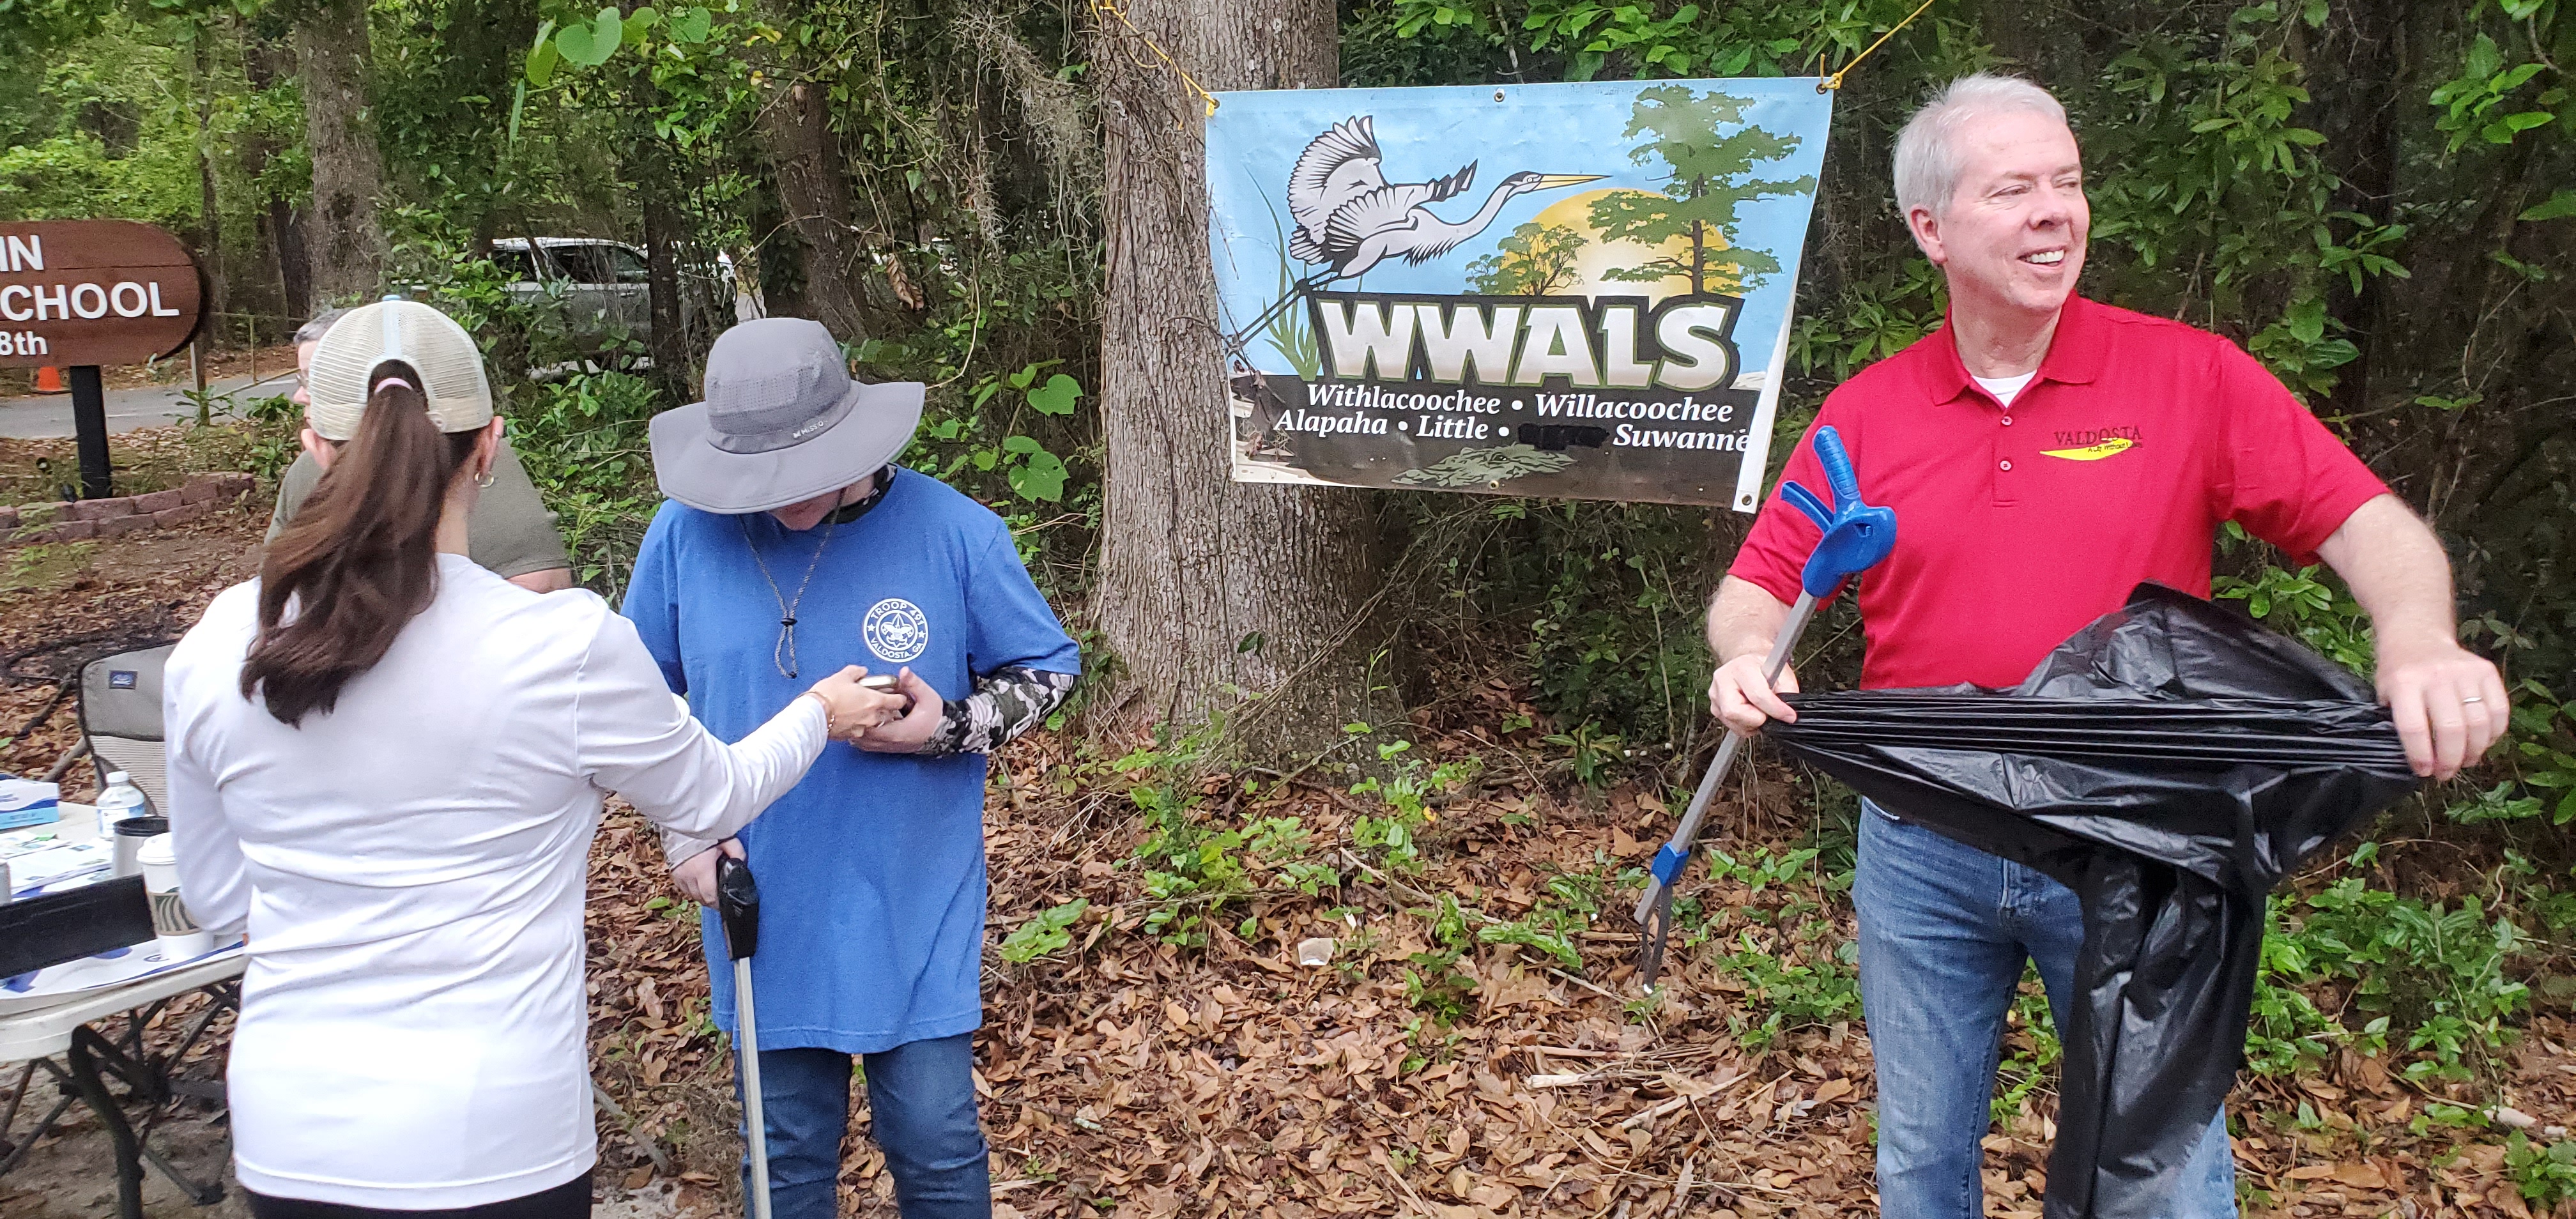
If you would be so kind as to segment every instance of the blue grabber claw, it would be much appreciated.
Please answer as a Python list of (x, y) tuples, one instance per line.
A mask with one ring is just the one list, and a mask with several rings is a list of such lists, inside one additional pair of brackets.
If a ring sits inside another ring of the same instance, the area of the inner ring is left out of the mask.
[(1823, 533), (1802, 571), (1801, 588), (1821, 601), (1829, 599), (1844, 580), (1881, 562), (1891, 552), (1896, 539), (1896, 518), (1892, 509), (1863, 504), (1852, 464), (1835, 428), (1829, 425), (1817, 429), (1812, 443), (1835, 498), (1830, 508), (1803, 485), (1784, 481), (1781, 496), (1818, 526)]

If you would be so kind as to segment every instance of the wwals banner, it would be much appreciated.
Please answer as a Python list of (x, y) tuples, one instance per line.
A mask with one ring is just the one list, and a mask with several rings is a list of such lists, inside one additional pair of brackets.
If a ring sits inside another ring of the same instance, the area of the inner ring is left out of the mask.
[(1724, 505), (1750, 513), (1760, 492), (1800, 258), (1826, 142), (1832, 99), (1810, 78), (1224, 93), (1207, 127), (1211, 241), (1230, 386), (1232, 469), (1237, 480)]

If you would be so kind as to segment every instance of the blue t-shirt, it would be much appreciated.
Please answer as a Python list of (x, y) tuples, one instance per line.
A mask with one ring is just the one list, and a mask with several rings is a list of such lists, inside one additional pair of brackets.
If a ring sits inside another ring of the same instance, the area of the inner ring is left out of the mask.
[[(1029, 577), (1001, 519), (936, 479), (900, 468), (883, 499), (857, 521), (792, 534), (767, 513), (720, 516), (666, 501), (645, 535), (623, 607), (670, 683), (713, 734), (739, 741), (819, 679), (851, 663), (885, 674), (907, 665), (951, 702), (971, 695), (976, 678), (1010, 666), (1078, 673), (1078, 651)], [(761, 893), (761, 933), (753, 968), (762, 1049), (827, 1048), (856, 1055), (974, 1030), (982, 1021), (979, 985), (986, 899), (982, 822), (986, 760), (980, 753), (933, 757), (870, 753), (835, 741), (803, 780), (740, 834)], [(715, 916), (702, 916), (718, 1025), (734, 1030), (732, 979)], [(775, 660), (783, 597), (794, 598), (827, 528), (833, 531), (794, 616), (798, 677), (782, 676)], [(756, 566), (750, 546), (757, 545), (777, 593)]]

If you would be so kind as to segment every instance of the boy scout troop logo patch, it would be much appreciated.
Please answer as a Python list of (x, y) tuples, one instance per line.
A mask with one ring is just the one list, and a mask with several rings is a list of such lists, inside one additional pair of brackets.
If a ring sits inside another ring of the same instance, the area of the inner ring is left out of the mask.
[(863, 620), (863, 639), (871, 651), (889, 663), (905, 663), (920, 657), (926, 649), (929, 634), (926, 616), (910, 602), (897, 598), (888, 598), (877, 603), (868, 611)]

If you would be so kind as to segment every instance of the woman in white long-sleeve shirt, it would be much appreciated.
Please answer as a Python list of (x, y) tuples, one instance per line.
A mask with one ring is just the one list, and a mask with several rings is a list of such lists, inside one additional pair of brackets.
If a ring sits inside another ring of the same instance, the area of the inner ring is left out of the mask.
[(595, 1148), (585, 1041), (582, 914), (586, 858), (606, 790), (620, 793), (650, 820), (698, 838), (726, 837), (799, 780), (829, 739), (888, 719), (901, 699), (857, 687), (857, 668), (825, 680), (736, 745), (713, 739), (672, 696), (630, 624), (590, 592), (533, 594), (484, 571), (465, 557), (465, 521), (501, 434), (474, 345), (456, 324), (425, 306), (391, 300), (357, 310), (335, 326), (315, 356), (308, 446), (329, 468), (311, 501), (266, 553), (259, 579), (223, 592), (169, 658), (165, 686), (171, 819), (185, 903), (206, 927), (249, 934), (250, 958), (228, 1074), (237, 1172), (260, 1219), (426, 1211), (532, 1218), (588, 1214)]

